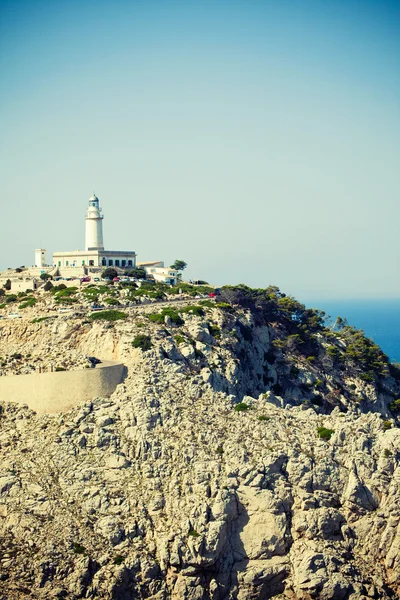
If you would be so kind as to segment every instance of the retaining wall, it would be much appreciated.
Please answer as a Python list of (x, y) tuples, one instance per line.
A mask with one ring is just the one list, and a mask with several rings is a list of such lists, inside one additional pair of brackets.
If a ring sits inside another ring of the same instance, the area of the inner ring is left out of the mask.
[(79, 404), (97, 397), (106, 397), (111, 395), (119, 383), (123, 380), (125, 368), (123, 364), (109, 361), (105, 361), (94, 368), (70, 371), (23, 375), (5, 376), (0, 376), (0, 400), (26, 404), (31, 409), (39, 413), (55, 413), (67, 411)]

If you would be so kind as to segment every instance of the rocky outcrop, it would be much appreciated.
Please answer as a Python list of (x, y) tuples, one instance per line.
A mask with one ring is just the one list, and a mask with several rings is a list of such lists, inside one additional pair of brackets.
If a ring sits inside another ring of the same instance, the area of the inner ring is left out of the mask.
[[(311, 361), (297, 350), (273, 346), (273, 341), (282, 338), (281, 324), (265, 323), (252, 309), (208, 306), (201, 315), (192, 310), (180, 313), (184, 322), (149, 322), (148, 315), (155, 307), (138, 310), (122, 323), (87, 323), (72, 319), (54, 335), (54, 325), (38, 324), (37, 343), (64, 348), (89, 354), (94, 349), (123, 358), (129, 373), (110, 398), (95, 398), (65, 413), (39, 415), (9, 402), (1, 403), (0, 464), (0, 600), (64, 598), (228, 600), (299, 599), (365, 599), (392, 598), (400, 595), (399, 524), (400, 433), (389, 407), (398, 390), (396, 379), (384, 374), (378, 385), (361, 379), (356, 372), (337, 367), (323, 355), (325, 338), (318, 341), (319, 355)], [(152, 340), (149, 351), (132, 347), (132, 341), (145, 334)], [(8, 341), (18, 351), (18, 343), (10, 330)]]

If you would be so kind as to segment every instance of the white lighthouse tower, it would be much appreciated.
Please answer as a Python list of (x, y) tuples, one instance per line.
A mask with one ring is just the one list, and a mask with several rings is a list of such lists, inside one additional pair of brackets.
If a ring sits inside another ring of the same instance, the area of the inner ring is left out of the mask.
[(85, 250), (104, 250), (102, 224), (103, 216), (99, 204), (99, 200), (94, 194), (89, 200), (89, 206), (86, 212), (86, 223), (85, 246)]

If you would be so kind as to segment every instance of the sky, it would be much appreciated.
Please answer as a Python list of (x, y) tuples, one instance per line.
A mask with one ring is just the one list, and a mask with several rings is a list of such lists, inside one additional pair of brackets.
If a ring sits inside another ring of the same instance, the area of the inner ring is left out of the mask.
[(50, 262), (53, 251), (84, 249), (84, 217), (89, 198), (95, 191), (104, 210), (104, 238), (106, 250), (136, 250), (139, 261), (184, 259), (188, 264), (185, 277), (206, 280), (217, 285), (243, 283), (256, 287), (275, 285), (304, 301), (310, 298), (400, 298), (399, 258), (400, 88), (400, 1), (311, 0), (95, 0), (0, 0), (0, 198), (1, 206), (0, 269), (33, 264), (35, 248), (45, 247)]

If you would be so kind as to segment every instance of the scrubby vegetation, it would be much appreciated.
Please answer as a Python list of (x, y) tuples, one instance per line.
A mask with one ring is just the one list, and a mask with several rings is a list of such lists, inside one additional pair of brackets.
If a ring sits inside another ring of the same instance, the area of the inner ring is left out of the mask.
[(101, 311), (93, 313), (88, 317), (93, 321), (98, 320), (113, 321), (122, 320), (127, 318), (127, 314), (121, 311), (113, 310), (107, 310), (105, 311)]
[(180, 326), (184, 324), (184, 321), (176, 309), (169, 307), (164, 307), (160, 313), (153, 313), (148, 316), (149, 320), (156, 323), (164, 323), (167, 316), (173, 324)]
[(143, 351), (149, 350), (152, 346), (151, 339), (151, 337), (147, 335), (142, 334), (137, 336), (136, 336), (132, 342), (132, 346), (135, 348), (139, 348)]
[(239, 402), (241, 403), (236, 404), (234, 408), (234, 410), (237, 412), (241, 412), (246, 411), (251, 408), (250, 407), (247, 403), (243, 402)]
[(332, 429), (327, 428), (323, 427), (318, 427), (317, 429), (317, 433), (319, 438), (325, 440), (330, 440), (330, 439), (334, 432), (334, 430)]

